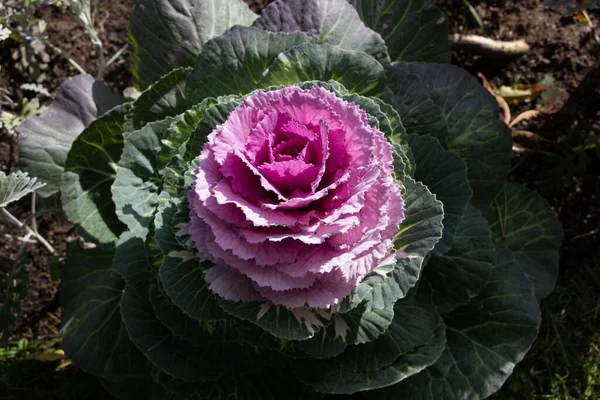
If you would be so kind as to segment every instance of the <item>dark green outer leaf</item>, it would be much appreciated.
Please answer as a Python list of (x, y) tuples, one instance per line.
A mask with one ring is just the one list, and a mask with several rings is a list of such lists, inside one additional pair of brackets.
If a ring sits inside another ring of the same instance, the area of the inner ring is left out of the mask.
[(386, 332), (394, 317), (394, 311), (392, 306), (384, 309), (376, 309), (368, 310), (362, 305), (342, 314), (337, 313), (333, 315), (329, 324), (317, 332), (313, 338), (306, 340), (297, 342), (297, 347), (309, 354), (313, 357), (318, 359), (329, 358), (336, 356), (344, 351), (348, 345), (354, 345), (371, 342)]
[(437, 138), (444, 147), (457, 153), (467, 164), (469, 181), (473, 192), (473, 205), (485, 210), (501, 186), (509, 170), (512, 139), (508, 127), (498, 119), (498, 109), (495, 99), (467, 72), (455, 66), (440, 64), (407, 63), (395, 62), (388, 71), (388, 84), (394, 95), (386, 100), (398, 110), (408, 134), (429, 134)]
[(126, 119), (130, 131), (137, 130), (152, 122), (162, 120), (168, 117), (174, 117), (185, 112), (189, 107), (186, 100), (185, 93), (187, 75), (193, 70), (189, 67), (187, 68), (179, 68), (172, 71), (167, 75), (163, 76), (158, 82), (149, 86), (133, 104), (133, 109)]
[(115, 109), (95, 121), (82, 132), (73, 143), (65, 165), (65, 171), (61, 188), (61, 197), (63, 209), (70, 220), (79, 226), (80, 234), (88, 240), (101, 244), (113, 243), (125, 228), (116, 215), (115, 206), (111, 197), (111, 186), (116, 176), (116, 169), (123, 147), (123, 126), (125, 115), (131, 107), (126, 104)]
[(141, 88), (144, 89), (164, 75), (179, 67), (192, 66), (197, 55), (201, 52), (208, 41), (223, 34), (226, 30), (235, 25), (249, 25), (258, 17), (240, 0), (206, 0), (202, 1), (180, 0), (139, 0), (131, 16), (129, 41), (133, 49), (132, 72)]
[(73, 142), (81, 132), (97, 118), (123, 102), (123, 98), (113, 92), (88, 74), (82, 74), (69, 79), (61, 85), (60, 89), (50, 107), (42, 117), (36, 116), (30, 116), (16, 129), (19, 134), (19, 168), (47, 184), (44, 188), (38, 190), (39, 195), (48, 196), (59, 191), (67, 155)]
[(446, 63), (450, 62), (449, 39), (449, 26), (447, 17), (441, 10), (434, 5), (432, 0), (348, 0), (355, 7), (364, 23), (383, 37), (387, 46), (391, 61), (420, 62), (441, 62)]
[(318, 44), (306, 43), (279, 54), (267, 71), (259, 85), (264, 88), (277, 85), (287, 86), (313, 80), (322, 81), (335, 80), (345, 86), (348, 91), (368, 96), (379, 96), (386, 90), (385, 83), (386, 78), (384, 69), (375, 59), (362, 52), (351, 51), (327, 44)]
[(163, 373), (157, 372), (153, 373), (153, 379), (165, 387), (180, 399), (195, 400), (276, 400), (284, 399), (289, 400), (318, 400), (322, 397), (299, 383), (292, 375), (281, 370), (266, 370), (262, 374), (233, 379), (229, 378), (223, 378), (215, 382), (209, 382), (187, 383), (173, 378)]
[(381, 369), (394, 363), (399, 357), (412, 351), (421, 346), (429, 345), (434, 338), (435, 330), (444, 324), (434, 307), (417, 302), (412, 298), (398, 300), (394, 306), (394, 318), (389, 327), (383, 334), (374, 341), (356, 346), (352, 346), (334, 360), (341, 370), (364, 371)]
[(121, 303), (121, 315), (131, 339), (141, 352), (158, 368), (179, 379), (189, 382), (212, 380), (224, 375), (236, 376), (259, 371), (263, 368), (264, 362), (257, 350), (249, 347), (244, 347), (232, 342), (227, 343), (221, 342), (205, 347), (197, 347), (176, 336), (157, 320), (151, 305), (148, 300), (140, 297), (132, 290), (126, 286)]
[(208, 42), (203, 52), (198, 56), (194, 70), (189, 76), (186, 86), (186, 94), (189, 104), (196, 104), (208, 97), (217, 97), (227, 95), (245, 95), (257, 88), (257, 84), (261, 79), (264, 72), (279, 54), (300, 44), (314, 41), (304, 33), (273, 33), (254, 28), (235, 26), (224, 34)]
[(219, 297), (218, 301), (221, 308), (228, 313), (238, 318), (252, 323), (267, 331), (274, 336), (282, 339), (291, 340), (304, 340), (312, 338), (325, 324), (321, 317), (314, 311), (309, 309), (298, 309), (290, 310), (282, 306), (274, 305), (268, 302), (233, 302), (224, 300)]
[(429, 343), (401, 356), (390, 365), (376, 370), (353, 371), (349, 370), (342, 371), (324, 365), (322, 369), (301, 364), (294, 368), (294, 372), (302, 382), (310, 386), (319, 392), (324, 393), (344, 394), (370, 390), (394, 384), (416, 374), (435, 362), (443, 352), (445, 343), (445, 331), (444, 326), (441, 322), (436, 329), (433, 338)]
[(154, 275), (151, 269), (151, 256), (148, 248), (144, 240), (135, 236), (131, 231), (124, 231), (121, 235), (116, 244), (115, 254), (112, 262), (113, 268), (123, 279), (127, 285), (133, 289), (140, 296), (144, 296)]
[(543, 299), (553, 290), (557, 277), (559, 265), (559, 257), (558, 250), (562, 242), (563, 234), (561, 225), (546, 201), (539, 195), (515, 183), (506, 182), (502, 190), (497, 196), (487, 212), (487, 216), (494, 239), (508, 248), (513, 252), (516, 261), (523, 270), (534, 286), (535, 293), (538, 299)]
[(358, 51), (366, 53), (378, 60), (382, 65), (388, 65), (390, 61), (384, 41), (380, 35), (365, 26), (357, 13), (346, 0), (278, 0), (262, 10), (261, 15), (253, 24), (253, 26), (273, 32), (304, 32), (316, 38), (319, 43), (327, 43), (346, 50)]
[(62, 331), (64, 352), (81, 368), (87, 372), (97, 376), (116, 381), (148, 374), (149, 370), (146, 360), (130, 340), (119, 313), (119, 305), (125, 284), (119, 275), (111, 269), (113, 253), (98, 249), (86, 250), (73, 246), (69, 251), (60, 286), (61, 299), (65, 309)]
[(512, 372), (514, 367), (525, 355), (537, 335), (540, 319), (539, 307), (532, 290), (531, 284), (514, 260), (510, 251), (498, 244), (492, 276), (488, 284), (478, 297), (466, 305), (458, 308), (445, 317), (447, 342), (446, 350), (436, 363), (422, 372), (398, 384), (369, 394), (370, 399), (384, 399), (397, 398), (414, 400), (483, 399), (498, 390)]
[(435, 305), (440, 313), (445, 314), (459, 306), (467, 303), (474, 297), (478, 295), (488, 282), (491, 274), (494, 257), (495, 249), (486, 219), (482, 215), (474, 206), (469, 205), (458, 228), (453, 246), (448, 253), (441, 256), (434, 255), (427, 262), (418, 288), (417, 297), (423, 301)]
[(178, 199), (172, 199), (158, 210), (156, 218), (157, 223), (155, 237), (164, 255), (159, 271), (159, 277), (165, 292), (170, 298), (172, 302), (191, 318), (202, 321), (226, 319), (226, 314), (221, 310), (203, 277), (203, 267), (195, 255), (179, 243), (176, 236), (179, 228), (175, 226), (174, 219), (180, 208), (178, 204), (182, 201)]
[(409, 135), (407, 138), (416, 166), (414, 173), (415, 180), (424, 183), (428, 188), (444, 206), (443, 235), (433, 251), (437, 254), (442, 254), (448, 251), (452, 245), (454, 237), (473, 192), (470, 187), (467, 175), (467, 167), (465, 163), (458, 155), (443, 149), (438, 140), (428, 135)]

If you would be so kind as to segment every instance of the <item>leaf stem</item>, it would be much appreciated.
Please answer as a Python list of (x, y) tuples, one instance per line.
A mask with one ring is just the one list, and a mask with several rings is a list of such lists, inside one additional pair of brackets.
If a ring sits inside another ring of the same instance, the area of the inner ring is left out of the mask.
[(0, 208), (0, 213), (11, 223), (19, 228), (25, 228), (27, 232), (36, 238), (50, 253), (54, 255), (56, 253), (54, 249), (40, 234), (36, 232), (27, 225), (23, 223), (15, 217), (7, 210), (4, 208)]

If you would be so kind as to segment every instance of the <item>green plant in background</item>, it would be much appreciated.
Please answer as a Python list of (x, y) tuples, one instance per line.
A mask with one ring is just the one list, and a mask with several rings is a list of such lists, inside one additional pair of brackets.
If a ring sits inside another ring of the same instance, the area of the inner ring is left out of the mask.
[(552, 292), (557, 274), (562, 229), (543, 198), (517, 184), (504, 182), (510, 167), (511, 138), (507, 126), (499, 120), (496, 101), (472, 76), (448, 63), (448, 26), (444, 15), (429, 1), (278, 0), (256, 16), (240, 1), (139, 0), (131, 19), (130, 41), (133, 52), (133, 73), (143, 94), (128, 103), (86, 74), (66, 81), (45, 116), (28, 118), (20, 127), (20, 166), (47, 184), (38, 192), (45, 196), (60, 192), (65, 212), (93, 248), (70, 247), (60, 289), (65, 311), (63, 332), (65, 353), (82, 369), (101, 378), (107, 390), (119, 398), (204, 399), (322, 398), (325, 394), (361, 393), (372, 399), (405, 398), (440, 399), (485, 398), (499, 389), (531, 346), (540, 325), (539, 301)]
[[(27, 232), (14, 259), (0, 257), (0, 331), (3, 344), (7, 345), (11, 333), (14, 328), (17, 316), (20, 312), (20, 299), (26, 296), (25, 285), (27, 281), (27, 276), (23, 268), (26, 261), (26, 248), (31, 238), (36, 239), (54, 254), (54, 249), (37, 231), (35, 220), (35, 206), (32, 210), (32, 227), (27, 223), (20, 221), (6, 209), (8, 205), (30, 194), (35, 195), (35, 191), (43, 187), (45, 183), (37, 182), (37, 178), (31, 178), (25, 173), (18, 171), (7, 175), (0, 170), (0, 219), (20, 228), (24, 228)], [(35, 196), (31, 203), (35, 204)]]

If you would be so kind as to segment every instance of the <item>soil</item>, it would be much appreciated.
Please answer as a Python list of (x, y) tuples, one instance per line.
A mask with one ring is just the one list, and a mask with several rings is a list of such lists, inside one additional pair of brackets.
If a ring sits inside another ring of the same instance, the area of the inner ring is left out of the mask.
[[(590, 19), (599, 27), (595, 31), (586, 23), (543, 6), (541, 1), (527, 0), (518, 1), (470, 0), (484, 24), (482, 29), (460, 1), (444, 0), (439, 4), (450, 15), (451, 33), (474, 33), (501, 40), (525, 39), (532, 47), (525, 56), (510, 59), (494, 60), (459, 51), (453, 52), (453, 62), (473, 74), (482, 73), (494, 88), (516, 84), (539, 85), (549, 73), (555, 86), (529, 102), (510, 105), (513, 116), (530, 109), (544, 111), (540, 117), (523, 122), (517, 127), (537, 134), (548, 141), (540, 145), (518, 142), (524, 151), (514, 152), (511, 179), (522, 183), (541, 193), (555, 210), (565, 229), (565, 238), (561, 253), (561, 277), (587, 264), (597, 263), (600, 232), (600, 126), (600, 43), (595, 36), (600, 33), (600, 13), (597, 9), (589, 10)], [(77, 238), (72, 226), (60, 217), (58, 199), (51, 199), (38, 203), (38, 230), (57, 249), (58, 257), (53, 257), (41, 246), (29, 245), (28, 250), (32, 260), (25, 268), (29, 276), (28, 291), (31, 295), (22, 303), (23, 313), (18, 322), (14, 338), (54, 335), (60, 327), (61, 310), (57, 294), (60, 269), (56, 267), (64, 256), (66, 243)], [(63, 80), (78, 73), (75, 68), (55, 51), (46, 46), (42, 72), (34, 77), (11, 62), (17, 43), (6, 41), (0, 45), (0, 87), (9, 90), (8, 96), (19, 104), (24, 94), (19, 88), (20, 84), (39, 80), (51, 92), (55, 92)], [(84, 70), (93, 75), (97, 73), (98, 59), (86, 32), (70, 14), (56, 7), (40, 6), (35, 16), (49, 23), (46, 31), (49, 41), (73, 58)], [(129, 14), (133, 9), (135, 0), (102, 1), (96, 20), (108, 59), (126, 44)], [(133, 84), (129, 56), (126, 51), (109, 69), (104, 79), (108, 86), (119, 92)], [(0, 133), (0, 170), (9, 171), (17, 166), (18, 145), (16, 136), (3, 129)], [(21, 245), (22, 232), (0, 224), (0, 255), (12, 257)], [(30, 201), (29, 197), (8, 209), (22, 221), (30, 216)], [(271, 0), (246, 0), (257, 10)]]

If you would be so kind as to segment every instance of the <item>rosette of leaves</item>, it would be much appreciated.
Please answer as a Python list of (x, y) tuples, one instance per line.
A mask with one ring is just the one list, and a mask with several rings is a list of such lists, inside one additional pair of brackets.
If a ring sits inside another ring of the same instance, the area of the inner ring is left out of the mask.
[[(478, 399), (497, 391), (534, 342), (540, 322), (539, 301), (552, 290), (557, 274), (562, 229), (545, 201), (533, 192), (504, 180), (510, 168), (511, 137), (508, 128), (499, 119), (495, 100), (467, 72), (448, 64), (448, 26), (444, 15), (429, 1), (278, 0), (256, 16), (240, 1), (141, 0), (132, 15), (130, 35), (133, 52), (133, 72), (142, 94), (134, 103), (122, 103), (89, 77), (81, 76), (67, 82), (46, 116), (28, 121), (21, 127), (23, 168), (47, 182), (47, 194), (60, 191), (64, 210), (85, 239), (96, 244), (94, 250), (70, 247), (60, 292), (65, 309), (63, 332), (65, 353), (82, 369), (101, 378), (107, 389), (118, 398), (197, 399), (239, 399), (320, 398), (328, 394), (362, 393), (369, 398)], [(212, 262), (199, 260), (187, 230), (190, 216), (187, 194), (193, 183), (200, 153), (208, 138), (250, 95), (294, 86), (307, 90), (318, 86), (364, 111), (369, 126), (382, 132), (394, 151), (393, 173), (402, 191), (405, 215), (393, 240), (393, 251), (356, 285), (351, 294), (329, 308), (286, 307), (263, 300), (230, 302), (211, 292), (204, 276)], [(84, 115), (85, 121), (65, 122)]]

